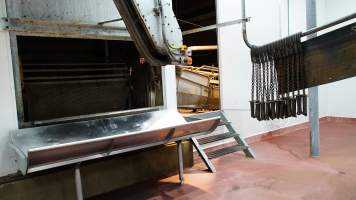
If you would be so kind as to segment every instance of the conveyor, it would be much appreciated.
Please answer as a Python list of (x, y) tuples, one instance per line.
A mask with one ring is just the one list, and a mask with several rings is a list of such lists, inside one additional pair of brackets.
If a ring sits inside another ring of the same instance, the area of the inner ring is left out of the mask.
[[(11, 133), (11, 142), (10, 144), (15, 151), (17, 156), (17, 162), (21, 171), (24, 175), (35, 172), (62, 166), (73, 164), (77, 164), (78, 167), (81, 162), (119, 154), (173, 142), (177, 142), (178, 146), (178, 154), (180, 170), (180, 180), (183, 181), (183, 171), (181, 141), (212, 132), (218, 125), (220, 121), (220, 117), (215, 117), (207, 119), (187, 122), (176, 110), (158, 110), (160, 111), (145, 112), (116, 117), (68, 123), (24, 129), (21, 129)], [(78, 199), (82, 197), (79, 167), (76, 170), (76, 179)]]

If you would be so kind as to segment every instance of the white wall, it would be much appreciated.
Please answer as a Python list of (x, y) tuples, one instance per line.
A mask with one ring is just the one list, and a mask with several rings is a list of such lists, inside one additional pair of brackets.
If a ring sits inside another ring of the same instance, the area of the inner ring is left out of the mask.
[[(14, 161), (11, 157), (12, 155), (8, 146), (9, 132), (13, 130), (17, 129), (17, 121), (15, 97), (13, 76), (10, 47), (9, 38), (9, 33), (4, 31), (0, 31), (0, 177), (17, 171)], [(0, 0), (0, 17), (6, 17), (5, 0)]]
[[(296, 119), (292, 118), (287, 120), (277, 120), (265, 122), (260, 122), (250, 117), (249, 101), (250, 97), (251, 65), (249, 50), (243, 42), (241, 30), (241, 25), (236, 25), (232, 26), (219, 28), (218, 32), (219, 36), (219, 56), (221, 80), (221, 88), (222, 108), (226, 113), (240, 134), (246, 137), (307, 121), (307, 117), (299, 117)], [(247, 7), (246, 14), (253, 18), (247, 25), (248, 37), (251, 43), (258, 45), (264, 44), (278, 39), (288, 33), (287, 27), (287, 6), (286, 1), (272, 0), (267, 1), (255, 0), (249, 0), (245, 2)], [(241, 8), (239, 0), (234, 1), (228, 0), (217, 0), (218, 20), (219, 23), (241, 18)], [(290, 2), (293, 9), (291, 16), (295, 24), (291, 26), (291, 33), (304, 30), (305, 28), (305, 4), (300, 1)]]
[[(307, 117), (298, 117), (297, 119), (277, 120), (265, 122), (259, 122), (255, 119), (251, 119), (248, 101), (250, 100), (251, 63), (250, 61), (249, 50), (243, 42), (241, 31), (241, 25), (236, 25), (232, 26), (219, 28), (218, 32), (219, 36), (219, 58), (221, 73), (221, 88), (222, 108), (227, 114), (234, 125), (242, 135), (246, 137), (292, 125), (307, 121)], [(287, 10), (287, 0), (271, 0), (267, 1), (255, 0), (248, 0), (246, 3), (247, 8), (246, 12), (248, 17), (252, 17), (252, 21), (247, 24), (248, 37), (251, 43), (259, 45), (267, 43), (287, 35), (288, 31)], [(348, 91), (355, 91), (356, 87), (356, 77), (342, 81), (318, 87), (320, 95), (319, 94), (320, 117), (327, 116), (352, 117), (356, 117), (356, 106), (353, 105), (356, 100), (356, 93), (349, 95), (345, 93)], [(356, 1), (352, 0), (317, 0), (317, 10), (318, 24), (322, 24), (356, 11)], [(290, 0), (290, 34), (306, 30), (305, 0)], [(217, 0), (218, 22), (220, 23), (241, 18), (241, 8), (239, 0), (234, 1), (228, 0)]]

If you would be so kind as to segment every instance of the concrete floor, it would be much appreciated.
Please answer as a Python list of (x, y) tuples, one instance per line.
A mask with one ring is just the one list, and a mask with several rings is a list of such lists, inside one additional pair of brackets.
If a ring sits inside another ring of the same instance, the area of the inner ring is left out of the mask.
[(198, 163), (191, 169), (185, 169), (186, 182), (182, 187), (178, 183), (178, 177), (174, 176), (158, 181), (147, 182), (99, 196), (92, 199), (150, 199), (154, 200), (165, 199), (237, 199), (250, 200), (263, 199), (280, 200), (284, 199), (293, 200), (299, 199), (348, 200), (356, 199), (356, 124), (341, 122), (323, 122), (321, 126), (321, 158), (309, 158), (308, 130), (296, 131), (287, 135), (276, 137), (265, 141), (252, 144), (257, 156), (256, 160), (245, 158), (240, 152), (212, 160), (218, 171), (214, 174), (208, 173), (202, 163)]

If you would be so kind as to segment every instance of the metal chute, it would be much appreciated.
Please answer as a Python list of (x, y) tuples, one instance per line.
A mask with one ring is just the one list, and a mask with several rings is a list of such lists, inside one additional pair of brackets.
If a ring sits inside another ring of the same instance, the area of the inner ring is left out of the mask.
[(52, 168), (81, 162), (114, 155), (135, 150), (142, 149), (170, 142), (179, 141), (200, 135), (212, 132), (218, 125), (220, 121), (220, 117), (214, 117), (207, 119), (188, 122), (176, 111), (172, 110), (159, 110), (161, 111), (146, 112), (135, 114), (109, 118), (53, 125), (26, 129), (21, 129), (11, 134), (11, 145), (17, 154), (17, 162), (22, 173), (25, 174)]
[(185, 55), (186, 48), (183, 44), (182, 32), (172, 9), (172, 4), (171, 0), (114, 0), (115, 3), (130, 35), (138, 50), (149, 63), (154, 66), (163, 66), (169, 64), (184, 64), (189, 61), (189, 57)]

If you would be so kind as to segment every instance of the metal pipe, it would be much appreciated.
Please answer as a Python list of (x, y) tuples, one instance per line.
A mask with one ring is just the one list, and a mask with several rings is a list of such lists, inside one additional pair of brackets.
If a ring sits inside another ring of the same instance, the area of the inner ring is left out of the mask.
[[(309, 111), (309, 117), (310, 137), (310, 154), (312, 157), (316, 157), (320, 156), (320, 140), (319, 109), (319, 103), (318, 86), (314, 87), (308, 88), (308, 97), (309, 105), (308, 103)], [(306, 20), (307, 28), (312, 28), (309, 30), (315, 30), (310, 32), (310, 34), (307, 34), (307, 39), (311, 39), (317, 36), (316, 32), (318, 31), (332, 26), (331, 24), (336, 23), (336, 21), (322, 27), (313, 28), (317, 26), (317, 17), (316, 0), (306, 0)], [(347, 19), (346, 17), (342, 19)]]
[(99, 22), (98, 25), (102, 25), (115, 22), (122, 21), (123, 19), (122, 18), (118, 18), (118, 19), (109, 20), (107, 21)]
[(189, 50), (194, 51), (202, 51), (213, 50), (217, 50), (218, 48), (218, 46), (216, 45), (204, 45), (202, 46), (192, 46), (188, 47)]
[(336, 20), (329, 23), (325, 24), (321, 26), (310, 29), (303, 33), (302, 34), (303, 37), (306, 36), (317, 33), (318, 32), (331, 27), (339, 24), (356, 18), (356, 13), (352, 13), (354, 14), (351, 14), (342, 18)]
[(80, 163), (75, 166), (75, 182), (76, 190), (77, 200), (81, 200), (85, 199), (83, 197), (82, 184), (80, 170)]
[(183, 184), (184, 182), (184, 169), (183, 156), (182, 141), (177, 141), (176, 144), (177, 142), (177, 146), (178, 162), (178, 167), (180, 184)]
[(183, 31), (183, 36), (196, 33), (212, 30), (223, 27), (228, 26), (229, 26), (241, 23), (245, 21), (249, 21), (249, 18), (245, 18), (247, 19), (239, 19), (226, 22), (212, 25), (207, 26), (193, 29), (185, 31)]
[[(247, 21), (245, 20), (243, 21), (242, 22), (242, 27), (243, 39), (246, 45), (250, 48), (254, 47), (253, 46), (248, 40), (247, 36), (246, 23)], [(246, 9), (245, 0), (241, 0), (241, 5), (242, 19), (246, 19)]]
[(288, 28), (287, 26), (288, 30), (287, 28), (288, 34), (289, 36), (290, 34), (290, 0), (287, 0), (287, 24)]

